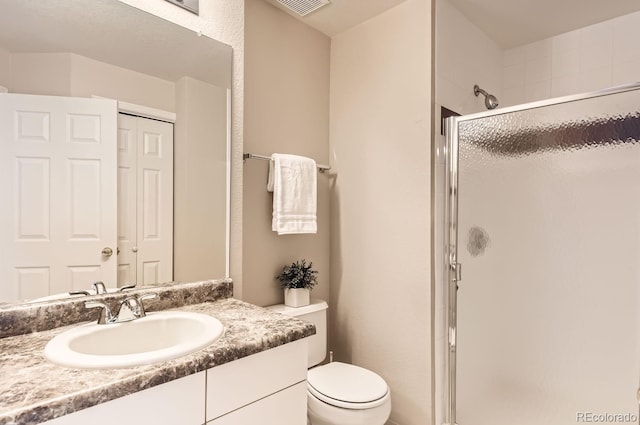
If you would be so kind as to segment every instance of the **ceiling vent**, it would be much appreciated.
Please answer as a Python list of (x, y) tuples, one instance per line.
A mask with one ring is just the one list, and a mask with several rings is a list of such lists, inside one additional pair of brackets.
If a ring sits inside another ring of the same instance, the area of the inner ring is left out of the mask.
[(301, 16), (305, 16), (309, 14), (326, 5), (330, 4), (331, 0), (274, 0), (279, 4)]

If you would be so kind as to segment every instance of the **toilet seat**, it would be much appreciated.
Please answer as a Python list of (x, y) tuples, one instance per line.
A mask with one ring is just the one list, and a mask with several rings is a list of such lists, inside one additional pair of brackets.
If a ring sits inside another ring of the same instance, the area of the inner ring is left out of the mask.
[(338, 362), (334, 362), (308, 370), (308, 390), (313, 396), (326, 403), (333, 406), (348, 409), (370, 409), (384, 404), (388, 398), (388, 387), (385, 381), (377, 374), (369, 370), (349, 364)]

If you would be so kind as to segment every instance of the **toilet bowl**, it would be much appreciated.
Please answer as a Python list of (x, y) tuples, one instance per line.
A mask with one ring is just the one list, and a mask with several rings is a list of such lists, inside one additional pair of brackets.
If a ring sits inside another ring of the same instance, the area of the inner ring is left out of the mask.
[(308, 376), (307, 398), (308, 402), (308, 417), (311, 425), (383, 425), (389, 417), (391, 409), (391, 401), (390, 392), (386, 383), (380, 376), (364, 368), (340, 362), (334, 362), (308, 370)]
[(384, 425), (389, 417), (391, 409), (391, 400), (390, 391), (384, 379), (370, 370), (357, 366), (340, 362), (333, 362), (318, 366), (326, 357), (326, 317), (327, 303), (321, 300), (313, 300), (309, 306), (294, 308), (283, 305), (266, 307), (274, 311), (311, 322), (316, 326), (316, 335), (309, 337), (309, 354), (307, 382), (307, 404), (308, 420), (310, 425)]

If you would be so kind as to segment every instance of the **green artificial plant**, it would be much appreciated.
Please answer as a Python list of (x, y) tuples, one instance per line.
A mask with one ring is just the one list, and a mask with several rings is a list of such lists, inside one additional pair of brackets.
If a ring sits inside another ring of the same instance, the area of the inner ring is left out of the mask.
[(317, 271), (312, 268), (313, 263), (311, 261), (307, 264), (305, 259), (302, 259), (284, 267), (281, 273), (275, 277), (280, 281), (283, 288), (296, 289), (304, 288), (311, 290), (317, 283)]

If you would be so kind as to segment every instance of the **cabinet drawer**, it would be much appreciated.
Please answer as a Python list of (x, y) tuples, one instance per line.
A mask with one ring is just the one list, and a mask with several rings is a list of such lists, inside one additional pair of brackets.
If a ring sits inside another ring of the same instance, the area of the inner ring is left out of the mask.
[(306, 381), (304, 381), (251, 404), (243, 408), (232, 412), (212, 421), (208, 422), (207, 425), (245, 425), (249, 424), (272, 425), (301, 425), (307, 423), (307, 418)]
[(115, 425), (138, 425), (143, 424), (166, 425), (202, 425), (204, 418), (204, 409), (205, 371), (185, 377), (86, 409), (45, 422), (44, 425)]
[[(231, 362), (211, 369), (207, 371), (206, 418), (209, 421), (296, 384), (306, 380), (307, 368), (307, 338), (290, 343)], [(306, 408), (306, 397), (302, 405)]]

